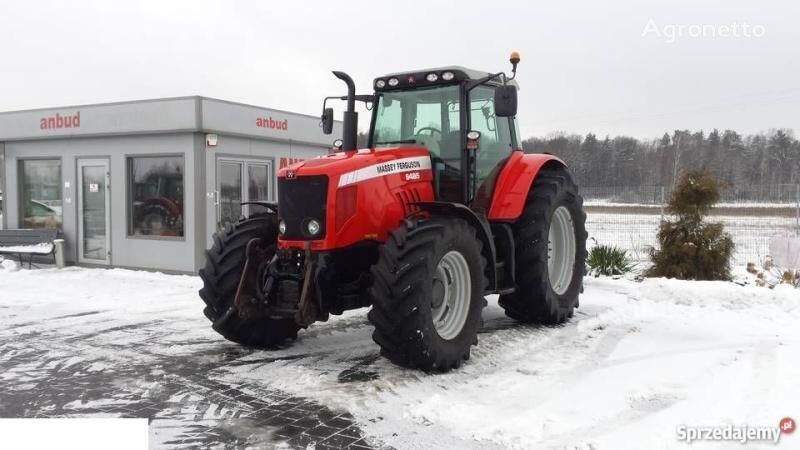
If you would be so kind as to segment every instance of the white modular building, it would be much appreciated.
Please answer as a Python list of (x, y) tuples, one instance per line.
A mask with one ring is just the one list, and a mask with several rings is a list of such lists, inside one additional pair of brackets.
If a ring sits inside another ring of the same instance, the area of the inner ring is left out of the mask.
[(335, 123), (334, 135), (324, 135), (318, 117), (202, 97), (186, 97), (76, 106), (0, 113), (0, 229), (56, 228), (66, 241), (65, 258), (68, 263), (138, 268), (194, 273), (204, 264), (204, 250), (211, 245), (211, 233), (242, 216), (253, 213), (260, 206), (243, 204), (254, 200), (277, 201), (276, 171), (285, 165), (324, 154), (341, 131), (341, 123)]

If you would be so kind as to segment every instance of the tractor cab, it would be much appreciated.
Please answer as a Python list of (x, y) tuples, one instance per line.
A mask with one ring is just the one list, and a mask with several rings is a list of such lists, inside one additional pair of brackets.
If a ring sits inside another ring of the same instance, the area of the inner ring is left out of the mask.
[[(485, 79), (492, 74), (454, 66), (384, 76), (374, 80), (375, 102), (369, 136), (369, 146), (377, 151), (404, 145), (420, 145), (430, 150), (433, 166), (437, 199), (469, 204), (480, 190), (491, 192), (490, 175), (499, 163), (509, 156), (512, 150), (519, 147), (516, 116), (498, 116), (495, 107), (496, 88), (503, 89), (503, 79)], [(516, 82), (506, 80), (506, 87), (518, 89)]]
[[(519, 55), (514, 51), (510, 59), (513, 66), (511, 78), (502, 72), (493, 74), (458, 66), (452, 66), (391, 74), (374, 79), (375, 95), (355, 95), (353, 87), (347, 97), (327, 97), (323, 106), (322, 124), (326, 133), (332, 132), (333, 110), (325, 106), (330, 99), (348, 100), (348, 111), (344, 113), (344, 141), (337, 140), (336, 149), (355, 150), (355, 142), (347, 134), (352, 134), (357, 115), (352, 109), (355, 100), (373, 104), (368, 147), (377, 151), (406, 146), (422, 146), (431, 153), (436, 199), (470, 205), (483, 210), (488, 207), (498, 172), (512, 151), (520, 148), (518, 124), (516, 118), (518, 84), (514, 81)], [(341, 71), (333, 73), (351, 86), (353, 81)]]

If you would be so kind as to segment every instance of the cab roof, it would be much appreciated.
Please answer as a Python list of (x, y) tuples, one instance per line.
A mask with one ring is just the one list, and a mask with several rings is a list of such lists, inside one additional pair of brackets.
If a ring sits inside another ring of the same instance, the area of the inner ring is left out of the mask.
[[(476, 80), (494, 74), (490, 72), (476, 70), (454, 65), (455, 66), (448, 66), (391, 73), (375, 79), (373, 85), (377, 91), (385, 91), (432, 85), (442, 85), (459, 83), (465, 80)], [(446, 72), (451, 72), (455, 75), (453, 80), (443, 80), (442, 74)], [(438, 77), (437, 81), (431, 82), (426, 79), (427, 75), (434, 72)], [(388, 79), (397, 78), (399, 83), (395, 86), (389, 86)], [(513, 79), (507, 82), (519, 89), (519, 85)], [(384, 83), (386, 83), (384, 87), (378, 87), (377, 82), (382, 79)], [(500, 84), (500, 79), (495, 79), (491, 84)]]

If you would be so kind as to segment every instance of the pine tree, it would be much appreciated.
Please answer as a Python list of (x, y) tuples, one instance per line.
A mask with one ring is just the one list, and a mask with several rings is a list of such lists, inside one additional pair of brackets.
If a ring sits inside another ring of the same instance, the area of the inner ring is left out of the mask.
[(653, 265), (647, 272), (647, 276), (700, 280), (730, 280), (730, 260), (734, 247), (731, 236), (724, 231), (722, 224), (716, 223), (708, 223), (703, 219), (720, 199), (721, 184), (717, 179), (702, 171), (691, 171), (682, 176), (670, 197), (667, 211), (676, 218), (662, 222), (658, 234), (659, 249), (651, 249)]

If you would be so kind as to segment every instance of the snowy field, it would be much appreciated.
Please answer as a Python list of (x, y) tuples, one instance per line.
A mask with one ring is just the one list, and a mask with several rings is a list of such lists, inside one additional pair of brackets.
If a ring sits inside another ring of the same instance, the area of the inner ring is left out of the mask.
[(266, 448), (282, 445), (315, 448), (366, 448), (386, 445), (401, 449), (476, 448), (647, 449), (800, 448), (800, 433), (781, 435), (780, 442), (716, 443), (678, 441), (678, 426), (775, 426), (785, 416), (800, 417), (800, 291), (780, 288), (773, 290), (720, 282), (687, 282), (650, 279), (643, 282), (587, 278), (580, 308), (568, 324), (558, 327), (521, 326), (506, 318), (493, 297), (484, 311), (484, 326), (470, 361), (454, 373), (433, 375), (397, 368), (378, 356), (364, 309), (310, 327), (292, 347), (270, 352), (241, 349), (215, 335), (201, 312), (198, 278), (121, 270), (73, 268), (13, 271), (0, 269), (0, 417), (151, 416), (151, 442), (154, 448), (220, 447), (234, 442), (242, 448)]
[[(653, 214), (600, 213), (589, 211), (586, 225), (590, 239), (594, 238), (590, 244), (596, 243), (615, 246), (625, 249), (634, 261), (646, 264), (649, 259), (648, 249), (658, 243), (656, 238), (661, 218), (657, 211)], [(735, 245), (735, 249), (732, 263), (742, 269), (750, 262), (760, 265), (768, 254), (770, 238), (777, 236), (793, 236), (800, 232), (795, 217), (772, 217), (766, 216), (710, 216), (707, 221), (723, 223), (726, 231), (731, 234)]]

